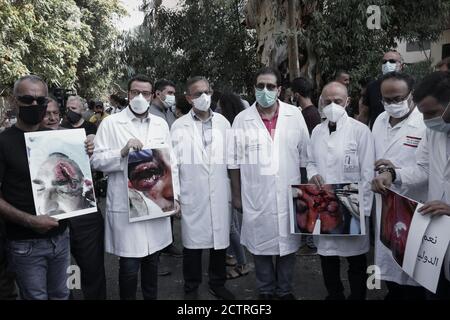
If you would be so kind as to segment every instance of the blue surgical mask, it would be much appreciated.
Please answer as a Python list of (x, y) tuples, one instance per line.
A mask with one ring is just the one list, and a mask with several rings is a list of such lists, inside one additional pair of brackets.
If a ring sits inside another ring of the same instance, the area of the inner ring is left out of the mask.
[(386, 62), (386, 63), (382, 65), (382, 71), (383, 75), (397, 70), (397, 64), (395, 63)]
[(257, 103), (263, 108), (269, 108), (273, 106), (276, 103), (277, 99), (277, 95), (278, 91), (271, 91), (267, 90), (267, 88), (262, 89), (264, 90), (259, 89), (255, 89), (255, 95)]
[(450, 131), (450, 123), (446, 123), (443, 118), (442, 116), (441, 116), (430, 119), (424, 119), (424, 124), (425, 122), (426, 127), (432, 130), (445, 133), (449, 133)]

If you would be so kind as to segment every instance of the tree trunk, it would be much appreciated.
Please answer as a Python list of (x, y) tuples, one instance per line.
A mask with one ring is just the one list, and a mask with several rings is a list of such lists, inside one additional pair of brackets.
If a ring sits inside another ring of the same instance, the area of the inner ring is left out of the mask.
[(292, 81), (296, 78), (300, 76), (299, 60), (298, 47), (298, 37), (297, 35), (298, 31), (295, 18), (296, 14), (296, 0), (288, 0), (288, 53), (289, 71), (290, 81)]
[(257, 52), (260, 62), (264, 65), (277, 68), (282, 74), (286, 81), (289, 73), (290, 80), (300, 75), (307, 77), (317, 86), (321, 80), (316, 66), (317, 59), (313, 48), (307, 39), (299, 44), (297, 34), (303, 28), (307, 28), (304, 23), (304, 18), (309, 16), (316, 8), (316, 3), (311, 3), (307, 6), (301, 5), (299, 0), (247, 0), (244, 11), (246, 18), (246, 24), (247, 28), (256, 30), (258, 42), (257, 47)]

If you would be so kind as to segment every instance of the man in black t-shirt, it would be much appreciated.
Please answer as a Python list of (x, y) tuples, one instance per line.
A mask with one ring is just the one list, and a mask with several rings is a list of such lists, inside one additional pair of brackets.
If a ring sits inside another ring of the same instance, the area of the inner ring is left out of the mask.
[[(18, 112), (17, 124), (0, 134), (0, 216), (5, 222), (9, 267), (15, 274), (20, 293), (21, 299), (69, 299), (69, 290), (67, 286), (67, 270), (70, 264), (69, 237), (66, 220), (58, 221), (54, 218), (47, 215), (36, 215), (26, 150), (24, 133), (38, 131), (45, 114), (48, 100), (48, 87), (42, 79), (33, 75), (27, 75), (16, 81), (13, 92), (14, 96), (13, 102)], [(93, 146), (89, 143), (88, 148), (93, 152)]]
[[(371, 129), (376, 119), (381, 113), (385, 111), (383, 105), (381, 101), (381, 80), (377, 79), (368, 84), (360, 106), (359, 114), (357, 119), (362, 122), (367, 124)], [(393, 71), (397, 71), (399, 72), (403, 70), (403, 61), (402, 57), (399, 52), (392, 50), (385, 53), (381, 62), (382, 64), (382, 73), (385, 74)]]
[[(86, 300), (102, 300), (106, 299), (106, 280), (104, 262), (104, 220), (99, 210), (95, 213), (89, 214), (69, 219), (71, 252), (81, 270), (81, 289)], [(66, 105), (67, 109), (65, 120), (60, 127), (70, 129), (77, 129), (81, 128), (85, 130), (87, 138), (92, 141), (95, 136), (97, 129), (95, 125), (87, 121), (82, 118), (83, 104), (80, 96), (70, 96), (67, 101)]]

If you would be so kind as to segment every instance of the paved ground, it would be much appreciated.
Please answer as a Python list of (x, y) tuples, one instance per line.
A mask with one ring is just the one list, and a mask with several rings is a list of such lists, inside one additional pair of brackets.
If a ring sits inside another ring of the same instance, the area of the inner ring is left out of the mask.
[[(321, 300), (326, 296), (326, 292), (323, 282), (321, 272), (320, 261), (318, 255), (303, 255), (297, 257), (295, 278), (294, 282), (295, 294), (299, 300)], [(160, 266), (169, 267), (172, 271), (171, 275), (159, 277), (159, 287), (158, 298), (164, 300), (183, 300), (182, 258), (178, 258), (166, 256), (161, 256)], [(235, 294), (238, 299), (245, 300), (256, 299), (257, 295), (255, 287), (255, 276), (253, 270), (247, 275), (236, 279), (227, 281), (227, 287)], [(105, 259), (107, 283), (107, 289), (108, 299), (119, 299), (118, 286), (118, 258), (112, 255), (106, 254)], [(216, 299), (208, 292), (207, 279), (207, 266), (208, 254), (205, 250), (203, 258), (203, 282), (199, 291), (199, 298), (205, 300)], [(373, 300), (381, 300), (386, 293), (384, 286), (379, 290), (368, 290), (368, 299)], [(349, 295), (349, 289), (346, 271), (348, 266), (344, 258), (342, 261), (341, 275), (346, 290), (345, 294)], [(176, 245), (180, 246), (180, 226), (179, 221), (175, 221), (174, 228)], [(80, 291), (76, 290), (73, 295), (77, 299), (82, 299), (82, 295)], [(139, 287), (138, 299), (142, 299)], [(248, 255), (250, 263), (253, 259)], [(368, 264), (372, 264), (371, 258)]]

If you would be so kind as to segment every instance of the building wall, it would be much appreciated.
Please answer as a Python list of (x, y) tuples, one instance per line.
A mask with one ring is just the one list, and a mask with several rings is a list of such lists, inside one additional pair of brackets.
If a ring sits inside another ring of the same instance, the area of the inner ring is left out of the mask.
[(404, 60), (405, 63), (409, 64), (418, 62), (423, 61), (427, 59), (427, 56), (430, 56), (430, 50), (425, 50), (425, 54), (423, 51), (419, 51), (407, 52), (406, 48), (407, 44), (408, 43), (404, 41), (399, 43), (396, 49), (402, 56)]
[(431, 44), (431, 56), (433, 60), (434, 65), (444, 58), (442, 56), (442, 48), (444, 44), (450, 44), (450, 29), (446, 29), (443, 33), (440, 39), (436, 42)]

